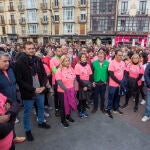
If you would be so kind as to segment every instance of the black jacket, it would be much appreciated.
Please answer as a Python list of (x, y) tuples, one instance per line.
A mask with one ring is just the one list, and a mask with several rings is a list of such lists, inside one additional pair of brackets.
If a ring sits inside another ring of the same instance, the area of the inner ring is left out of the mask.
[[(15, 64), (15, 69), (16, 79), (19, 86), (20, 91), (22, 99), (29, 100), (33, 99), (35, 96), (35, 88), (33, 86), (32, 72), (29, 66), (28, 61), (28, 56), (24, 53), (22, 53), (21, 56), (20, 56)], [(33, 57), (35, 58), (36, 62), (37, 72), (41, 88), (42, 86), (46, 86), (47, 78), (42, 62), (38, 57), (34, 56)]]

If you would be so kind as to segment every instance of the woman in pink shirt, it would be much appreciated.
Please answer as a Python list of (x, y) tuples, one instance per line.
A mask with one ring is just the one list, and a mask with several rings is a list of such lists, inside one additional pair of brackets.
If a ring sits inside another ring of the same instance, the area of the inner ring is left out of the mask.
[(141, 85), (141, 80), (142, 76), (144, 73), (144, 69), (142, 65), (140, 65), (139, 56), (138, 54), (133, 54), (133, 56), (131, 58), (131, 62), (132, 63), (128, 64), (127, 69), (126, 68), (128, 79), (127, 77), (128, 81), (128, 91), (126, 95), (125, 102), (125, 104), (121, 107), (124, 108), (128, 106), (129, 99), (131, 96), (135, 97), (135, 101), (134, 112), (137, 112), (138, 108), (139, 98), (139, 88)]
[(68, 127), (69, 125), (66, 120), (71, 121), (69, 122), (74, 122), (74, 121), (71, 117), (71, 109), (75, 110), (76, 108), (75, 95), (76, 77), (74, 71), (72, 67), (70, 67), (70, 60), (68, 56), (67, 55), (63, 55), (60, 60), (60, 66), (57, 71), (55, 75), (56, 81), (58, 85), (57, 92), (58, 92), (59, 106), (61, 121), (61, 122), (64, 127)]
[(79, 115), (80, 118), (87, 117), (88, 117), (88, 115), (86, 111), (86, 107), (87, 107), (86, 101), (90, 101), (90, 97), (92, 88), (92, 71), (90, 66), (87, 62), (87, 55), (85, 54), (81, 54), (79, 57), (79, 62), (80, 63), (76, 64), (75, 69), (76, 77), (79, 84), (79, 103), (78, 107)]

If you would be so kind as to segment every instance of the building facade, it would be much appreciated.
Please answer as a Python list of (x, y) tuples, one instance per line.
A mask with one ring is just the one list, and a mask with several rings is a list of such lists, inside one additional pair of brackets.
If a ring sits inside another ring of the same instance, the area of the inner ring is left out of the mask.
[(89, 5), (88, 0), (62, 0), (64, 1), (58, 0), (0, 0), (0, 35), (2, 41), (11, 41), (20, 42), (24, 41), (31, 40), (35, 42), (42, 42), (46, 43), (50, 40), (65, 41), (74, 40), (81, 40), (85, 41), (87, 38), (87, 33), (89, 29), (89, 9), (90, 9)]
[(117, 14), (117, 0), (91, 0), (90, 7), (90, 31), (87, 33), (92, 36), (90, 37), (94, 40), (93, 41), (98, 39), (104, 44), (111, 44), (115, 37), (116, 28)]
[(117, 28), (115, 40), (115, 44), (116, 46), (121, 45), (130, 45), (134, 46), (135, 45), (139, 45), (143, 47), (146, 47), (148, 44), (148, 36), (150, 29), (150, 0), (119, 0), (118, 7), (117, 27)]

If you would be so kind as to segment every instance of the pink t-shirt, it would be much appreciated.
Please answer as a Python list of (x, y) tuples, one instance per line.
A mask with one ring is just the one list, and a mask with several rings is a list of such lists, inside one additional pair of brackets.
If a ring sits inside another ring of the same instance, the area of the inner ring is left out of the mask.
[(83, 80), (89, 80), (89, 76), (93, 73), (92, 72), (90, 65), (88, 63), (86, 66), (82, 66), (82, 65), (78, 63), (77, 65), (76, 63), (75, 70), (76, 75), (80, 75), (80, 79)]
[[(59, 68), (56, 73), (55, 76), (56, 80), (62, 80), (62, 82), (67, 89), (75, 87), (74, 86), (74, 82), (76, 75), (75, 77), (75, 73), (72, 67), (68, 67), (70, 68)], [(58, 86), (57, 91), (60, 92), (64, 92), (64, 90), (59, 87), (61, 86)]]
[[(115, 59), (110, 62), (108, 70), (111, 71), (115, 72), (114, 73), (114, 75), (118, 80), (122, 80), (124, 75), (124, 70), (126, 70), (126, 67), (124, 62), (123, 61), (119, 62), (118, 63)], [(117, 87), (120, 85), (114, 81), (110, 76), (109, 79), (109, 86)]]
[[(127, 71), (129, 72), (129, 76), (133, 78), (138, 78), (139, 74), (144, 74), (144, 67), (142, 65), (138, 65), (130, 64), (127, 66)], [(139, 87), (142, 83), (142, 80), (139, 80), (138, 83)]]
[(56, 84), (55, 83), (55, 73), (53, 72), (53, 68), (58, 68), (60, 64), (60, 59), (56, 57), (53, 57), (50, 61), (50, 66), (52, 70), (52, 85)]
[(47, 75), (51, 73), (49, 67), (45, 64), (43, 64), (45, 71)]

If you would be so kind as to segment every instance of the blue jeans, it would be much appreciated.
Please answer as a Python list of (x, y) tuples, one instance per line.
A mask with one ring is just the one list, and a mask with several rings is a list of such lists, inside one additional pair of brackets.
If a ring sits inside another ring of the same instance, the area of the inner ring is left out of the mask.
[(99, 93), (100, 95), (101, 102), (100, 105), (101, 109), (103, 109), (104, 108), (105, 98), (106, 84), (103, 84), (99, 85), (101, 84), (96, 84), (96, 87), (94, 89), (94, 109), (98, 109), (98, 103)]
[(147, 101), (146, 105), (145, 116), (146, 116), (150, 117), (150, 90), (147, 89)]
[(41, 124), (44, 122), (44, 94), (37, 94), (35, 98), (33, 99), (27, 99), (29, 100), (25, 99), (23, 100), (24, 110), (23, 122), (25, 131), (27, 131), (31, 130), (30, 119), (30, 114), (31, 114), (34, 102), (36, 102), (38, 111), (38, 123)]
[(120, 97), (118, 94), (119, 87), (117, 87), (109, 86), (108, 89), (108, 97), (107, 110), (110, 111), (113, 107), (114, 110), (118, 110), (119, 109)]

